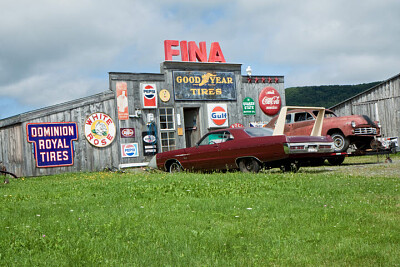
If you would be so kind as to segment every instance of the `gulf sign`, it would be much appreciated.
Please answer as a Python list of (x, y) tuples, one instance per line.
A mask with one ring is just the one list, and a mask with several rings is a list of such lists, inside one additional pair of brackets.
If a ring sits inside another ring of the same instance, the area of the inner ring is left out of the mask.
[(38, 167), (56, 167), (73, 165), (74, 160), (73, 155), (74, 157), (73, 141), (78, 140), (77, 127), (76, 122), (57, 122), (55, 123), (29, 123), (26, 125), (27, 139), (28, 142), (33, 143), (36, 165)]
[(259, 97), (259, 104), (262, 111), (267, 115), (271, 116), (275, 115), (280, 111), (282, 103), (280, 94), (278, 92), (275, 88), (271, 87), (266, 87), (260, 92)]
[(144, 109), (150, 109), (157, 108), (157, 92), (156, 85), (154, 84), (141, 83), (142, 101), (142, 105)]
[(209, 104), (207, 105), (208, 115), (208, 120), (209, 128), (224, 127), (228, 127), (228, 118), (227, 105), (225, 104)]
[(129, 143), (125, 144), (121, 144), (121, 156), (124, 157), (137, 157), (139, 156), (138, 147), (138, 143)]

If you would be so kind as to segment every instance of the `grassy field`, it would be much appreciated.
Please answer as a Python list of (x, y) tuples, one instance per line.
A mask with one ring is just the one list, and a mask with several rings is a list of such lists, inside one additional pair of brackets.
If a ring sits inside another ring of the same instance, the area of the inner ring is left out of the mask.
[(182, 173), (176, 174), (140, 172), (118, 173), (90, 173), (68, 174), (44, 177), (12, 179), (9, 184), (0, 186), (0, 266), (122, 266), (347, 266), (400, 266), (400, 200), (399, 157), (395, 156), (392, 164), (376, 163), (376, 157), (348, 158), (342, 167), (325, 166), (316, 168), (302, 168), (298, 174), (282, 173), (277, 170), (265, 171), (258, 174), (226, 173)]

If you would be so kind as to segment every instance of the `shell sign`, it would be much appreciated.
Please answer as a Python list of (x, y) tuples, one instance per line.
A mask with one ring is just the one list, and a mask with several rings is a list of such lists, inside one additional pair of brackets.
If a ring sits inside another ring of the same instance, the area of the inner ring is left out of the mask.
[(259, 97), (259, 104), (262, 111), (267, 115), (272, 116), (277, 114), (280, 110), (282, 104), (281, 97), (277, 90), (275, 88), (271, 87), (266, 87), (260, 92)]
[(210, 128), (219, 127), (228, 127), (228, 118), (227, 105), (225, 104), (208, 104), (208, 118), (209, 126)]

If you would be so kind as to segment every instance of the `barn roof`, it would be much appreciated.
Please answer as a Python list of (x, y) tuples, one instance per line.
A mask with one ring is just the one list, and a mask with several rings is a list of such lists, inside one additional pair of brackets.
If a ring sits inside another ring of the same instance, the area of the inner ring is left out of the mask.
[(67, 110), (71, 110), (82, 106), (87, 105), (93, 104), (98, 102), (114, 98), (114, 92), (110, 91), (106, 91), (101, 93), (73, 100), (39, 109), (23, 113), (10, 117), (0, 120), (0, 128), (36, 119), (41, 117), (50, 115)]

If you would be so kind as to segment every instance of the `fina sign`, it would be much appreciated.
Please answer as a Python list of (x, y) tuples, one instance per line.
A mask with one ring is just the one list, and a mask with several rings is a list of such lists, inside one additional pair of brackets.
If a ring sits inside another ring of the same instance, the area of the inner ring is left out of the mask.
[(227, 104), (209, 104), (207, 105), (208, 113), (208, 120), (209, 128), (224, 127), (228, 127), (228, 119)]
[(59, 122), (55, 123), (29, 123), (26, 125), (27, 141), (34, 144), (34, 149), (36, 164), (37, 167), (51, 167), (68, 166), (73, 165), (73, 158), (74, 154), (73, 147), (73, 141), (78, 140), (77, 127), (76, 122)]

